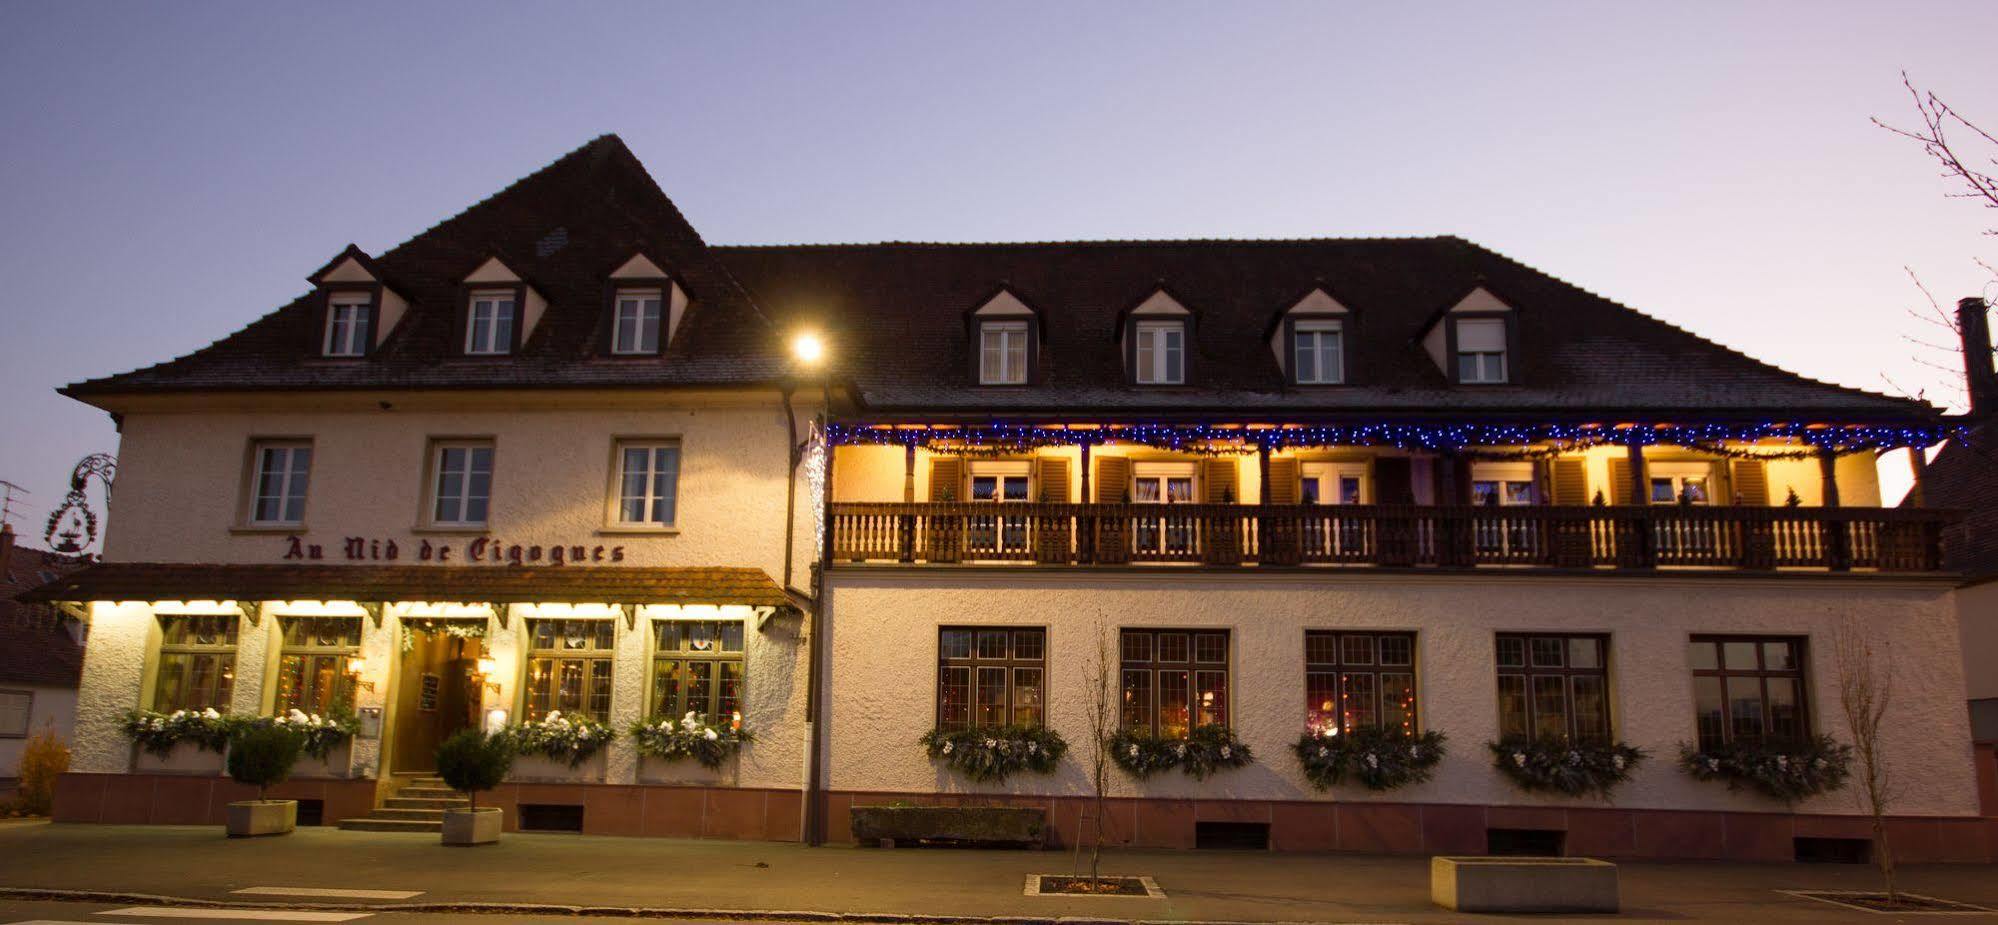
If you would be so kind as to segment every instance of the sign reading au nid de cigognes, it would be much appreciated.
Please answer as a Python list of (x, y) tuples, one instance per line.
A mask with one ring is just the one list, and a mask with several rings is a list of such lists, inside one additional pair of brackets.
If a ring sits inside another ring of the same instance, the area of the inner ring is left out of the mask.
[(552, 565), (621, 564), (625, 558), (625, 547), (621, 545), (583, 544), (508, 544), (486, 537), (473, 538), (460, 549), (455, 544), (419, 539), (412, 548), (391, 539), (346, 536), (330, 557), (322, 544), (308, 543), (301, 536), (293, 535), (286, 538), (282, 561), (322, 561), (332, 557), (347, 561), (383, 562), (460, 563), (506, 565)]

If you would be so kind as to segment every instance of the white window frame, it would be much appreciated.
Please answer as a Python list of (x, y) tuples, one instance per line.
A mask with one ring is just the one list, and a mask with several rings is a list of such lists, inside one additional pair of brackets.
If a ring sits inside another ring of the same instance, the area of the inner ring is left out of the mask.
[[(1166, 320), (1138, 320), (1133, 328), (1135, 379), (1140, 385), (1179, 385), (1185, 383), (1187, 332), (1187, 325), (1183, 319)], [(1178, 361), (1178, 376), (1172, 376), (1170, 360), (1176, 353)]]
[[(1474, 463), (1471, 474), (1471, 503), (1475, 506), (1482, 506), (1476, 496), (1476, 485), (1480, 482), (1493, 482), (1498, 499), (1498, 506), (1529, 506), (1541, 502), (1532, 463)], [(1507, 494), (1506, 485), (1521, 483), (1527, 486), (1528, 500), (1520, 501)]]
[[(1030, 321), (1023, 319), (985, 320), (980, 322), (980, 361), (979, 382), (984, 385), (1024, 385), (1028, 380), (1029, 337), (1031, 333)], [(996, 357), (997, 369), (993, 366)]]
[[(514, 327), (519, 323), (519, 308), (514, 290), (494, 290), (490, 291), (474, 291), (469, 297), (466, 315), (464, 352), (468, 355), (503, 355), (511, 353)], [(484, 343), (480, 341), (482, 307), (487, 310), (484, 322)]]
[[(676, 525), (678, 512), (678, 481), (684, 461), (680, 440), (669, 438), (622, 438), (614, 442), (614, 473), (611, 502), (613, 523), (621, 528), (671, 530)], [(646, 470), (642, 475), (643, 482), (637, 495), (628, 491), (627, 478), (629, 474), (627, 452), (647, 451)], [(640, 518), (632, 519), (626, 517), (626, 500), (636, 501), (640, 506)], [(662, 504), (670, 515), (664, 520), (654, 520)], [(662, 460), (670, 460), (670, 467), (662, 466)]]
[[(1693, 479), (1703, 484), (1704, 498), (1690, 502), (1698, 506), (1715, 505), (1713, 467), (1706, 462), (1647, 462), (1646, 467), (1646, 503), (1657, 505), (1676, 505), (1688, 479)], [(1653, 483), (1660, 480), (1668, 480), (1672, 489), (1672, 498), (1661, 500), (1652, 497)]]
[(323, 355), (330, 357), (356, 358), (366, 356), (372, 334), (368, 323), (374, 299), (370, 294), (329, 294), (323, 343)]
[[(1368, 466), (1365, 462), (1305, 462), (1300, 465), (1300, 480), (1305, 483), (1317, 482), (1318, 497), (1315, 503), (1322, 505), (1337, 505), (1346, 503), (1340, 493), (1341, 483), (1347, 479), (1357, 480), (1358, 494), (1357, 504), (1372, 504), (1372, 494)], [(1331, 489), (1329, 493), (1325, 490), (1328, 484)], [(1300, 495), (1300, 503), (1313, 503), (1305, 502)]]
[[(245, 520), (254, 527), (278, 526), (293, 527), (302, 525), (309, 496), (313, 448), (310, 440), (253, 440), (248, 503)], [(277, 471), (276, 494), (265, 493), (266, 475), (273, 471), (269, 463), (275, 458), (283, 460)], [(260, 516), (262, 502), (267, 498), (276, 499), (278, 516), (270, 519)], [(304, 453), (305, 472), (297, 472), (296, 460), (299, 453)], [(295, 499), (298, 517), (288, 516)]]
[[(426, 521), (430, 526), (456, 528), (482, 528), (488, 525), (491, 517), (492, 487), (497, 461), (494, 441), (471, 439), (435, 440), (431, 448), (429, 490), (427, 494)], [(446, 474), (445, 460), (447, 453), (454, 450), (465, 451), (465, 466), (460, 474), (459, 489), (455, 494), (447, 496), (443, 490)], [(479, 450), (487, 451), (486, 490), (482, 496), (472, 492), (473, 463)], [(485, 517), (475, 520), (464, 516), (474, 497), (485, 503)], [(440, 516), (441, 506), (448, 498), (456, 502), (458, 518), (452, 519)]]
[[(611, 352), (615, 355), (639, 356), (654, 355), (661, 352), (666, 323), (668, 291), (664, 287), (619, 289), (615, 294), (612, 319)], [(631, 341), (625, 339), (625, 320), (629, 316), (633, 323)], [(648, 321), (651, 327), (652, 347), (645, 346)]]
[[(1455, 320), (1459, 345), (1454, 359), (1459, 382), (1466, 384), (1503, 384), (1509, 381), (1509, 355), (1504, 343), (1508, 336), (1506, 320), (1497, 318), (1469, 318)], [(1461, 346), (1463, 327), (1467, 324), (1498, 326), (1502, 345), (1498, 351), (1482, 350), (1466, 350)], [(1474, 375), (1465, 375), (1464, 362), (1468, 358), (1472, 360)]]
[[(1330, 385), (1343, 383), (1343, 322), (1335, 319), (1296, 320), (1292, 326), (1292, 347), (1291, 360), (1294, 379), (1300, 385)], [(1313, 368), (1311, 377), (1305, 376), (1303, 358), (1306, 354), (1307, 339), (1311, 345), (1310, 353), (1313, 358)], [(1326, 375), (1328, 356), (1333, 374)]]

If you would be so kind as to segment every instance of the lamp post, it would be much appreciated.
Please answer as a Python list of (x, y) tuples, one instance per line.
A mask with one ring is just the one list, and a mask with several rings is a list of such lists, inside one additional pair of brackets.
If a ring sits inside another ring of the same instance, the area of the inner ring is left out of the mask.
[[(802, 829), (807, 845), (817, 846), (824, 843), (823, 821), (819, 806), (823, 776), (823, 680), (825, 587), (822, 579), (828, 551), (821, 548), (819, 573), (814, 592), (808, 642), (807, 718), (810, 728), (808, 740), (808, 774), (803, 803)], [(825, 363), (828, 348), (824, 338), (816, 331), (804, 330), (793, 334), (789, 346), (794, 366), (800, 374), (816, 372), (821, 384), (822, 408), (819, 416), (823, 434), (829, 431), (831, 407), (830, 376)], [(785, 590), (791, 589), (791, 573), (794, 556), (796, 473), (806, 444), (796, 439), (795, 418), (790, 402), (791, 386), (785, 388), (785, 405), (790, 428), (790, 476), (787, 481), (787, 505), (785, 559)], [(832, 447), (826, 446), (828, 475), (830, 474)], [(830, 493), (829, 478), (821, 490)]]

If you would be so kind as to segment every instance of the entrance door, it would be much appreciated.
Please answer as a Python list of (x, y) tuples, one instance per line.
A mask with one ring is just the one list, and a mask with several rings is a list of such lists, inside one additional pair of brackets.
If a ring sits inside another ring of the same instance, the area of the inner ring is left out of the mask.
[[(983, 465), (974, 462), (970, 479), (970, 499), (975, 502), (1000, 503), (1023, 503), (1029, 499), (1029, 474), (1026, 462)], [(969, 519), (968, 546), (977, 553), (1005, 557), (1009, 554), (1023, 554), (1027, 552), (1027, 520), (1022, 517), (975, 516)]]
[[(1359, 505), (1367, 503), (1366, 484), (1367, 467), (1365, 463), (1307, 463), (1302, 466), (1300, 486), (1302, 503), (1309, 505)], [(1303, 538), (1307, 555), (1320, 559), (1366, 558), (1369, 523), (1358, 518), (1329, 514), (1306, 522)]]
[[(1132, 501), (1137, 504), (1162, 504), (1188, 503), (1194, 500), (1193, 465), (1160, 465), (1140, 464), (1134, 477)], [(1152, 554), (1183, 555), (1193, 551), (1194, 528), (1189, 517), (1167, 514), (1142, 518), (1138, 521), (1135, 539), (1139, 552)]]
[(406, 630), (410, 644), (402, 656), (402, 666), (395, 696), (393, 739), (389, 757), (394, 772), (433, 772), (437, 746), (455, 731), (479, 727), (481, 702), (476, 676), (477, 660), (484, 654), (482, 640), (464, 638), (447, 633)]

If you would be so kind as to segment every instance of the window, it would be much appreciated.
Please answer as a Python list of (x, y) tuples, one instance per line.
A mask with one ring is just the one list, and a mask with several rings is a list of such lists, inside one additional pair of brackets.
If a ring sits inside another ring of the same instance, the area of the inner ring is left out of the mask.
[(526, 718), (531, 721), (543, 720), (552, 712), (584, 716), (603, 722), (608, 720), (612, 691), (615, 621), (606, 619), (589, 620), (530, 620), (531, 645), (526, 684)]
[(622, 355), (652, 355), (660, 352), (660, 331), (664, 289), (621, 290), (616, 294), (612, 346), (612, 353)]
[(306, 713), (324, 715), (352, 712), (354, 706), (353, 679), (347, 668), (347, 660), (359, 650), (361, 625), (357, 617), (285, 617), (281, 619), (283, 642), (279, 666), (276, 706), (279, 713), (295, 709)]
[(1507, 381), (1506, 321), (1502, 319), (1464, 319), (1456, 321), (1457, 378), (1460, 383), (1503, 383)]
[(985, 321), (980, 324), (980, 360), (979, 383), (984, 384), (1025, 384), (1028, 380), (1028, 343), (1030, 324), (1025, 320), (1012, 321)]
[[(1030, 465), (1027, 461), (974, 461), (970, 464), (969, 499), (974, 502), (1019, 503), (1029, 501)], [(973, 516), (967, 523), (967, 547), (981, 554), (1023, 553), (1028, 550), (1028, 520), (1024, 517)]]
[(1610, 738), (1607, 684), (1607, 637), (1592, 635), (1500, 634), (1496, 641), (1501, 738), (1524, 738), (1603, 742)]
[(1415, 636), (1410, 633), (1356, 633), (1307, 630), (1305, 638), (1307, 725), (1315, 736), (1334, 729), (1343, 734), (1374, 725), (1411, 734), (1416, 730), (1416, 691), (1413, 661)]
[(1711, 503), (1710, 482), (1712, 469), (1707, 463), (1699, 462), (1684, 463), (1654, 462), (1646, 467), (1649, 484), (1649, 501), (1654, 504), (1668, 504), (1683, 503), (1704, 505)]
[(511, 352), (516, 318), (516, 297), (512, 291), (474, 293), (471, 297), (466, 322), (465, 353), (473, 355), (499, 355)]
[(162, 636), (160, 659), (156, 680), (153, 709), (159, 712), (212, 709), (228, 713), (232, 691), (239, 616), (233, 615), (160, 615), (158, 619)]
[(1792, 637), (1696, 636), (1689, 642), (1688, 657), (1693, 676), (1699, 747), (1712, 748), (1725, 744), (1762, 741), (1797, 742), (1809, 734), (1803, 671), (1804, 640)]
[(1304, 504), (1333, 504), (1354, 505), (1366, 503), (1366, 463), (1304, 463), (1301, 467), (1301, 499)]
[(677, 478), (680, 460), (679, 444), (671, 441), (621, 441), (618, 445), (618, 524), (630, 526), (670, 526), (675, 522), (677, 503)]
[(330, 357), (358, 357), (366, 355), (370, 341), (370, 322), (372, 297), (364, 294), (334, 294), (329, 296), (323, 355)]
[[(1306, 505), (1356, 505), (1369, 503), (1367, 487), (1367, 464), (1362, 462), (1338, 463), (1308, 462), (1301, 465), (1300, 500)], [(1371, 524), (1366, 518), (1350, 518), (1333, 515), (1306, 519), (1299, 524), (1305, 551), (1314, 556), (1367, 555), (1370, 548)]]
[(1147, 731), (1165, 738), (1184, 738), (1194, 726), (1229, 723), (1229, 635), (1226, 631), (1124, 630), (1120, 636), (1121, 676), (1121, 725), (1128, 730)]
[(0, 690), (0, 738), (22, 738), (28, 735), (30, 727), (33, 696), (31, 691)]
[(494, 449), (489, 443), (477, 442), (437, 443), (433, 463), (435, 475), (431, 523), (442, 526), (482, 526), (487, 522)]
[(1300, 320), (1293, 323), (1293, 360), (1295, 381), (1299, 384), (1337, 384), (1343, 381), (1342, 322), (1335, 320)]
[(255, 469), (249, 521), (255, 525), (275, 525), (294, 526), (302, 524), (313, 450), (309, 443), (287, 442), (258, 442), (253, 449)]
[(657, 621), (654, 625), (655, 643), (651, 713), (654, 718), (678, 719), (691, 712), (710, 724), (739, 724), (741, 718), (744, 662), (744, 624), (739, 621)]
[(950, 730), (1014, 725), (1036, 727), (1044, 722), (1045, 669), (1045, 629), (986, 628), (944, 628), (939, 631), (938, 726)]
[(1142, 384), (1180, 384), (1184, 382), (1185, 323), (1179, 321), (1139, 321), (1135, 328), (1134, 368), (1136, 381)]
[[(1134, 466), (1132, 502), (1138, 504), (1176, 504), (1195, 502), (1195, 465), (1191, 463), (1139, 463)], [(1138, 551), (1155, 554), (1173, 553), (1186, 554), (1196, 549), (1197, 518), (1163, 512), (1158, 515), (1138, 518), (1134, 525), (1134, 541)]]

